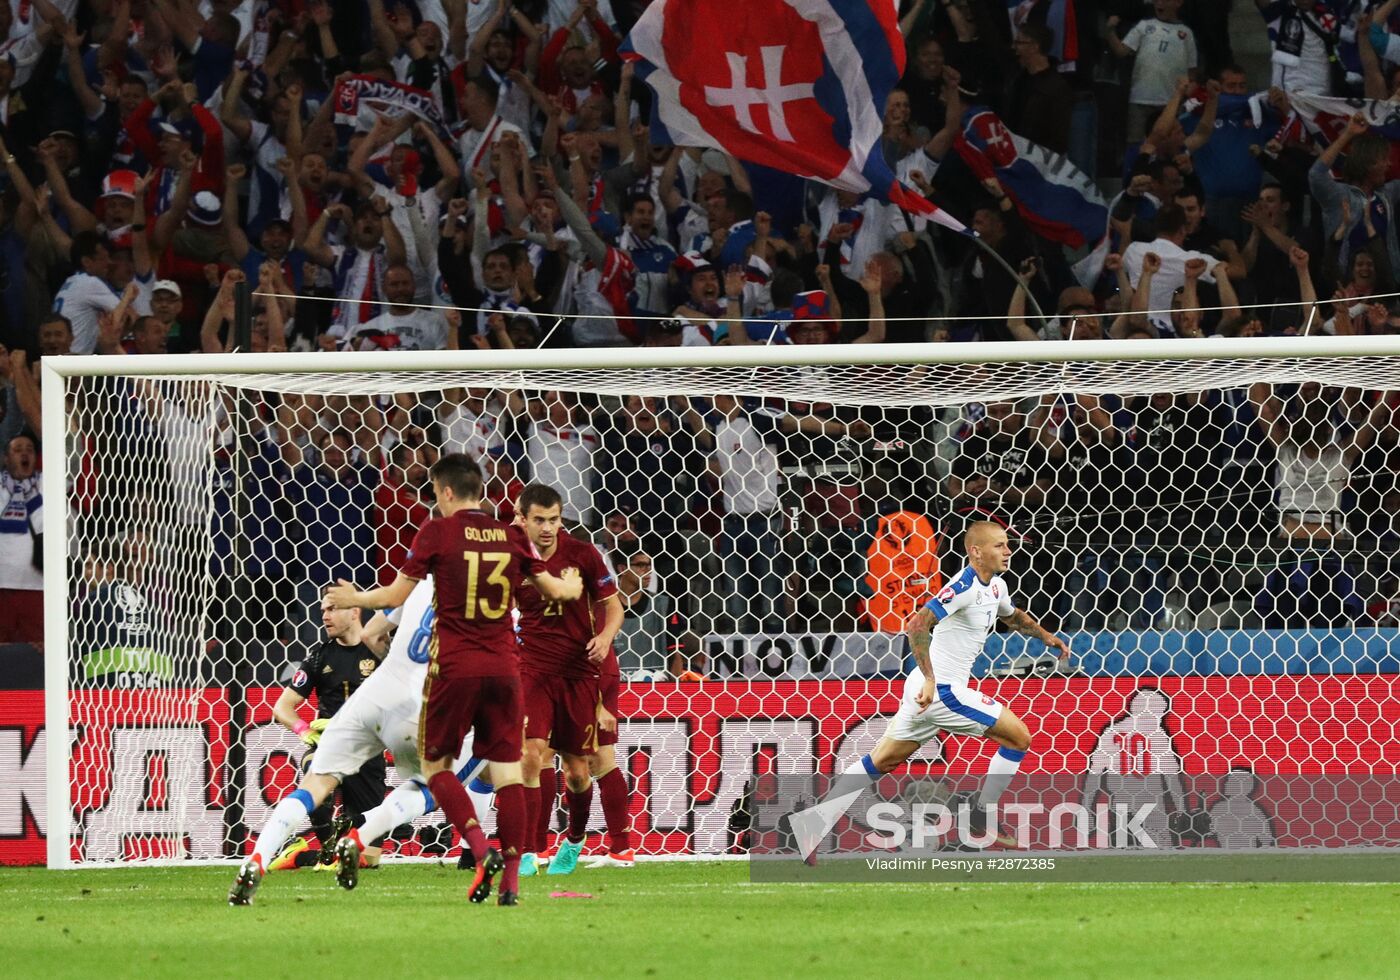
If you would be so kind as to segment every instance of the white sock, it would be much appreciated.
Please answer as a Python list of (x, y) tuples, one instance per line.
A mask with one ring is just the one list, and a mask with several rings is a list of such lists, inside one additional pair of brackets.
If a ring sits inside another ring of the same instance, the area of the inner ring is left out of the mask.
[(308, 820), (308, 815), (315, 807), (314, 800), (306, 790), (298, 789), (282, 799), (271, 812), (255, 844), (254, 854), (260, 857), (265, 870), (282, 849), (291, 833)]
[(833, 781), (824, 799), (835, 798), (857, 790), (865, 790), (881, 777), (873, 762), (870, 755), (866, 754), (856, 760)]
[(1026, 753), (1002, 747), (989, 760), (985, 780), (977, 799), (978, 806), (995, 805), (1017, 772)]
[(359, 831), (360, 838), (365, 846), (369, 846), (377, 839), (392, 830), (435, 809), (437, 805), (430, 792), (421, 784), (409, 781), (395, 788), (382, 804), (365, 813)]
[(488, 792), (482, 792), (474, 788), (469, 784), (467, 787), (467, 792), (475, 810), (479, 816), (490, 811), (492, 807), (494, 798), (494, 791)]

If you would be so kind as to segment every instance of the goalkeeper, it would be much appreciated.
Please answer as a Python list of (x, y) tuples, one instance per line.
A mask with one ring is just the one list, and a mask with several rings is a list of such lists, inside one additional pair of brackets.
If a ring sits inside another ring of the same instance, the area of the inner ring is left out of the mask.
[[(357, 609), (322, 611), (322, 618), (326, 639), (308, 655), (272, 709), (275, 720), (299, 736), (310, 747), (301, 760), (302, 773), (308, 772), (320, 737), (329, 720), (379, 665), (383, 652), (382, 643), (376, 651), (368, 641)], [(334, 863), (338, 838), (353, 825), (357, 826), (366, 812), (380, 805), (385, 799), (386, 766), (383, 752), (371, 758), (340, 784), (341, 821), (333, 821), (333, 794), (310, 814), (311, 827), (321, 847), (314, 850), (306, 838), (294, 839), (272, 864), (269, 870), (287, 870), (319, 864), (328, 866)], [(307, 723), (296, 711), (314, 691), (317, 697), (317, 720)], [(376, 866), (380, 852), (377, 843), (364, 851), (364, 864)]]

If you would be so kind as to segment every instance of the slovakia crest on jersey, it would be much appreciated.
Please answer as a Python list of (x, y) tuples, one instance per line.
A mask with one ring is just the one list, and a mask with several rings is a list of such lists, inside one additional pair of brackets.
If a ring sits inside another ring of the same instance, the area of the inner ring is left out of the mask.
[(993, 584), (991, 591), (993, 597), (999, 599), (999, 585)]
[(659, 144), (717, 147), (740, 158), (857, 193), (867, 193), (965, 233), (963, 225), (897, 181), (880, 147), (885, 102), (905, 69), (905, 43), (898, 26), (896, 4), (884, 0), (653, 0), (628, 36), (621, 54), (637, 64), (637, 75), (656, 91), (653, 140)]

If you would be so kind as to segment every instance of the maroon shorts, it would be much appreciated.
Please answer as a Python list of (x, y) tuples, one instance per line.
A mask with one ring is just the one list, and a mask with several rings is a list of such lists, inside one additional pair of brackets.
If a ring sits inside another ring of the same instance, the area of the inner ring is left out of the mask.
[(566, 678), (555, 675), (522, 671), (526, 738), (545, 740), (556, 750), (573, 756), (586, 756), (595, 753), (598, 740), (598, 730), (596, 712), (598, 692), (597, 678)]
[(522, 715), (520, 678), (513, 675), (505, 675), (453, 678), (434, 677), (430, 675), (424, 685), (424, 702), (419, 724), (419, 752), (424, 760), (455, 759), (460, 752), (467, 732), (473, 732), (472, 754), (478, 758), (501, 763), (520, 762), (522, 755)]
[[(602, 675), (599, 679), (599, 691), (603, 707), (617, 719), (620, 679), (620, 674)], [(597, 740), (597, 746), (607, 746), (616, 745), (618, 741), (618, 735), (616, 725), (612, 731), (600, 731)]]

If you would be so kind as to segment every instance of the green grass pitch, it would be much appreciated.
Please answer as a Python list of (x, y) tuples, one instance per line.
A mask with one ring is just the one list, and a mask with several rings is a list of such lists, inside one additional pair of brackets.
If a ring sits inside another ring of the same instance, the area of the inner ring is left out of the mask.
[[(807, 976), (914, 977), (1367, 977), (1400, 975), (1395, 939), (1400, 884), (751, 884), (745, 862), (659, 863), (527, 879), (517, 909), (469, 905), (464, 898), (469, 876), (448, 865), (399, 865), (366, 872), (352, 894), (338, 890), (332, 875), (307, 871), (269, 875), (250, 909), (225, 905), (233, 867), (51, 872), (40, 869), (0, 869), (0, 977), (293, 977), (302, 980), (419, 977), (780, 977)], [(593, 899), (550, 899), (551, 890), (591, 892)]]

